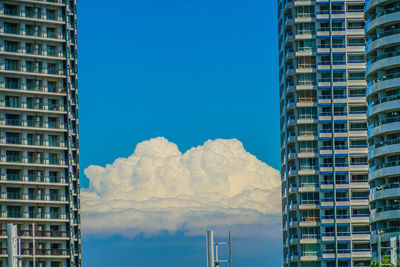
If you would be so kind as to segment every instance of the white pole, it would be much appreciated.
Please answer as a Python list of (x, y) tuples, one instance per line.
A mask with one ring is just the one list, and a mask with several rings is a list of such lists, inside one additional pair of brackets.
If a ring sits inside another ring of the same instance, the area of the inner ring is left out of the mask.
[(7, 235), (8, 241), (7, 239), (8, 247), (8, 266), (11, 267), (18, 267), (18, 245), (17, 238), (18, 240), (17, 233), (17, 226), (13, 224), (7, 224)]
[(398, 266), (397, 265), (397, 237), (395, 236), (390, 238), (390, 243), (391, 265), (394, 267)]
[(381, 239), (379, 235), (378, 236), (378, 242), (377, 246), (378, 250), (378, 266), (381, 267)]
[(207, 232), (206, 238), (207, 256), (207, 267), (214, 267), (214, 253), (213, 248), (214, 244), (213, 237), (213, 231), (209, 230)]

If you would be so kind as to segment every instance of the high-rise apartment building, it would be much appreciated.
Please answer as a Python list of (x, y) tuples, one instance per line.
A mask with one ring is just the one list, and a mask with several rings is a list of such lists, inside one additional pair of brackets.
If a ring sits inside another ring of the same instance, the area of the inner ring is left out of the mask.
[[(377, 260), (377, 243), (380, 238), (382, 247), (390, 247), (389, 241), (391, 237), (400, 235), (400, 0), (368, 0), (365, 7), (366, 33), (367, 42), (366, 46), (367, 64), (366, 73), (368, 85), (367, 91), (369, 128), (368, 133), (370, 149), (369, 153), (371, 197), (370, 195), (371, 215), (370, 219), (371, 227), (371, 239), (373, 255), (373, 259)], [(388, 253), (384, 249), (381, 254)]]
[(279, 38), (279, 78), (281, 125), (282, 220), (284, 249), (284, 267), (294, 267), (369, 266), (371, 254), (370, 246), (368, 165), (366, 81), (365, 77), (364, 0), (278, 0)]
[(52, 267), (81, 266), (80, 251), (79, 176), (78, 115), (76, 13), (76, 0), (1, 0), (0, 5), (0, 208), (0, 267), (7, 267), (7, 223), (18, 224), (18, 234), (21, 239), (22, 266)]

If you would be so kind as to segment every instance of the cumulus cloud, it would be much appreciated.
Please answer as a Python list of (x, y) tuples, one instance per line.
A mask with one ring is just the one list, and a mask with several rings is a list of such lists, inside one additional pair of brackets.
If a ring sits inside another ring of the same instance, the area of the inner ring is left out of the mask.
[(219, 227), (243, 225), (277, 224), (277, 215), (281, 210), (280, 187), (280, 176), (277, 170), (260, 161), (256, 157), (245, 151), (241, 142), (235, 139), (223, 140), (225, 139), (209, 140), (200, 146), (192, 148), (184, 153), (180, 152), (177, 145), (163, 138), (159, 137), (138, 144), (133, 154), (127, 158), (119, 158), (104, 167), (92, 165), (85, 169), (85, 174), (90, 181), (90, 187), (81, 191), (84, 231), (97, 233), (104, 232), (124, 233), (129, 232), (137, 233), (142, 232), (150, 234), (164, 230), (173, 231), (184, 229), (188, 231), (202, 231), (207, 227)]

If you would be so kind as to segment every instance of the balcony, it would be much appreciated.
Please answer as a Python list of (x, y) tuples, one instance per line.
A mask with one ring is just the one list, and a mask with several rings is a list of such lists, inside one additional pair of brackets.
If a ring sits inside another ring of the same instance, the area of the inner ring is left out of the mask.
[(56, 95), (54, 94), (65, 96), (67, 91), (63, 88), (57, 87), (57, 88), (32, 86), (28, 85), (26, 86), (22, 86), (19, 84), (5, 84), (4, 82), (0, 82), (0, 90), (4, 90), (12, 92), (15, 92), (16, 90), (25, 92), (30, 93), (30, 92), (35, 93), (41, 94)]
[(320, 201), (316, 199), (313, 199), (309, 200), (301, 200), (299, 208), (302, 209), (309, 209), (316, 208), (317, 205), (319, 205)]
[(301, 192), (314, 192), (319, 188), (319, 184), (316, 182), (309, 182), (311, 183), (302, 182), (298, 191)]
[(39, 12), (27, 12), (23, 13), (23, 12), (16, 9), (4, 9), (4, 12), (0, 12), (0, 15), (16, 17), (23, 19), (33, 19), (43, 21), (47, 21), (50, 23), (61, 22), (65, 22), (65, 21), (63, 17), (56, 16), (58, 15), (47, 13), (49, 14), (42, 14)]
[(1, 194), (1, 199), (11, 201), (15, 200), (22, 201), (51, 201), (62, 202), (66, 202), (66, 196), (58, 194), (33, 194), (29, 193), (11, 192), (6, 192)]
[(300, 223), (300, 227), (310, 227), (318, 225), (319, 221), (320, 223), (320, 218), (318, 217), (314, 217), (308, 216), (310, 217), (302, 217), (302, 219)]
[(374, 41), (381, 38), (397, 34), (400, 34), (400, 29), (395, 29), (391, 30), (385, 31), (384, 32), (376, 34), (373, 36), (372, 37), (370, 40)]
[(319, 256), (320, 258), (320, 252), (318, 251), (303, 251), (301, 258), (302, 261), (314, 261), (318, 259)]
[[(69, 255), (69, 250), (65, 249), (35, 249), (36, 253), (34, 253), (38, 256), (53, 256), (68, 257)], [(30, 248), (25, 248), (21, 249), (21, 254), (25, 256), (30, 256), (33, 254), (33, 250)]]
[(394, 233), (400, 233), (400, 227), (389, 227), (385, 228), (380, 228), (371, 232), (372, 235), (386, 235), (384, 234), (390, 235)]
[(318, 166), (312, 165), (301, 165), (300, 167), (299, 174), (303, 175), (310, 174), (316, 174), (317, 171), (318, 173)]
[[(363, 223), (368, 224), (369, 222), (369, 216), (371, 215), (367, 214), (357, 214), (353, 213), (351, 216), (351, 221), (354, 223)], [(368, 205), (368, 201), (367, 200), (366, 204), (361, 204), (366, 206)]]
[(0, 119), (0, 127), (3, 126), (9, 126), (15, 128), (19, 127), (32, 128), (48, 129), (59, 130), (66, 130), (66, 124), (62, 123), (45, 122), (41, 121), (26, 120), (14, 119)]
[(0, 100), (0, 108), (8, 109), (12, 109), (24, 111), (26, 110), (33, 111), (42, 112), (40, 111), (53, 112), (61, 112), (66, 113), (66, 111), (64, 105), (53, 104), (43, 105), (45, 104), (29, 103), (29, 102), (25, 104), (12, 104), (8, 103), (3, 100)]
[[(303, 233), (301, 237), (303, 239), (311, 241), (318, 241), (316, 240), (320, 239), (320, 235), (316, 233), (308, 234)], [(305, 241), (304, 243), (310, 243), (306, 241)]]
[(13, 67), (5, 65), (6, 64), (1, 64), (0, 67), (0, 71), (6, 73), (20, 74), (27, 75), (39, 76), (64, 77), (66, 74), (65, 70), (61, 68), (54, 68), (56, 69), (51, 68), (47, 69), (43, 68), (31, 67), (27, 66), (24, 68), (21, 66), (17, 66)]
[(66, 163), (65, 160), (61, 159), (56, 159), (46, 158), (48, 159), (41, 158), (37, 158), (25, 157), (17, 156), (11, 155), (13, 156), (6, 155), (8, 156), (1, 156), (0, 158), (0, 162), (4, 163), (8, 163), (12, 165), (42, 165), (49, 166), (47, 165), (53, 166), (57, 166), (66, 167)]
[(33, 147), (54, 148), (67, 148), (67, 142), (65, 141), (42, 140), (26, 139), (10, 140), (12, 139), (2, 138), (0, 138), (0, 145), (6, 145), (12, 147)]
[(299, 224), (298, 219), (299, 218), (295, 217), (291, 219), (289, 225), (291, 227), (297, 227)]
[(355, 257), (360, 257), (367, 258), (371, 257), (371, 250), (369, 248), (357, 249), (353, 248), (352, 251), (352, 256)]
[(290, 194), (297, 193), (298, 189), (297, 185), (295, 184), (290, 184), (289, 188), (289, 192)]
[(376, 171), (380, 169), (392, 167), (396, 166), (400, 166), (400, 160), (397, 160), (393, 161), (389, 161), (377, 164), (377, 165), (371, 167), (371, 171)]
[[(369, 103), (368, 108), (369, 110), (370, 108), (369, 115), (375, 114), (377, 112), (381, 112), (381, 108), (380, 108), (374, 112), (372, 109), (374, 107), (381, 104), (394, 101), (400, 100), (400, 95), (397, 94), (389, 96), (383, 97), (382, 97)], [(396, 103), (395, 101), (394, 105)], [(388, 108), (390, 108), (389, 106)]]
[(17, 220), (25, 219), (23, 220), (30, 219), (41, 219), (46, 221), (51, 220), (58, 220), (67, 221), (67, 214), (63, 213), (57, 214), (50, 213), (46, 213), (42, 212), (43, 213), (33, 212), (26, 212), (22, 213), (21, 211), (17, 212), (6, 212), (8, 211), (1, 213), (1, 218), (4, 219), (19, 219)]
[(371, 189), (371, 193), (379, 192), (380, 191), (384, 190), (395, 189), (400, 188), (400, 183), (390, 183), (388, 184), (378, 185), (372, 188)]
[(30, 31), (29, 30), (25, 31), (21, 29), (17, 28), (13, 28), (9, 29), (2, 27), (0, 27), (0, 35), (15, 35), (19, 37), (30, 39), (34, 39), (36, 38), (46, 40), (61, 41), (65, 41), (65, 35), (61, 33), (53, 32)]

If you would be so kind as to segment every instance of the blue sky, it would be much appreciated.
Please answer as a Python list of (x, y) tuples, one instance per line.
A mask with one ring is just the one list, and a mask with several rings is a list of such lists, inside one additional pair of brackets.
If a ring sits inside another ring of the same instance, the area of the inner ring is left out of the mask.
[[(247, 151), (276, 169), (280, 167), (277, 30), (275, 1), (209, 0), (168, 0), (127, 1), (83, 0), (78, 3), (80, 118), (80, 135), (82, 186), (88, 188), (88, 181), (82, 171), (92, 164), (104, 166), (119, 157), (127, 157), (132, 154), (137, 144), (151, 138), (162, 136), (176, 144), (182, 152), (202, 144), (209, 139), (224, 138), (235, 138), (241, 141)], [(173, 266), (204, 266), (204, 236), (186, 235), (184, 231), (173, 233), (164, 232), (150, 236), (125, 237), (117, 234), (113, 235), (85, 234), (83, 238), (83, 262), (85, 266), (171, 266), (175, 259), (179, 260)], [(234, 256), (235, 266), (281, 266), (281, 244), (279, 239), (265, 239), (250, 237), (239, 237), (234, 243)]]

